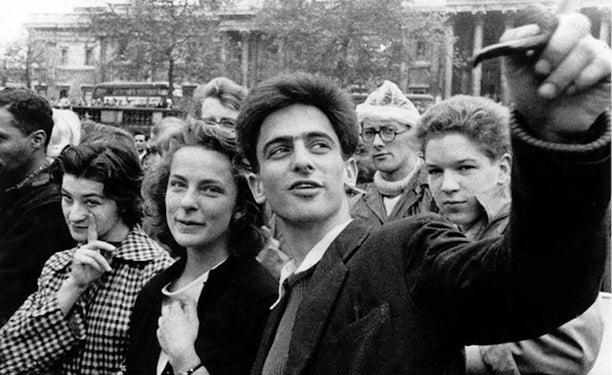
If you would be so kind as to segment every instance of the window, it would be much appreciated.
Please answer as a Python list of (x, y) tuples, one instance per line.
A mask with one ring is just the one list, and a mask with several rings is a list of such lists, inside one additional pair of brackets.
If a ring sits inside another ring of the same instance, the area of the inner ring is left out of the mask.
[(61, 48), (60, 63), (62, 65), (67, 65), (68, 63), (68, 47), (63, 47)]
[(85, 65), (89, 66), (94, 65), (93, 58), (93, 48), (89, 47), (86, 47), (85, 52)]
[(427, 43), (424, 41), (418, 41), (416, 47), (416, 55), (417, 57), (422, 58), (426, 57), (427, 53)]

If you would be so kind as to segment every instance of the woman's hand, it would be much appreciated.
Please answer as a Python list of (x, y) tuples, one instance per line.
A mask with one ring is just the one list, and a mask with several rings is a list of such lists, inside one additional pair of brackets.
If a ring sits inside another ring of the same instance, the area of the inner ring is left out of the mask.
[(169, 357), (169, 361), (175, 373), (186, 370), (200, 364), (200, 359), (195, 351), (195, 343), (199, 329), (199, 321), (197, 315), (197, 305), (192, 301), (175, 299), (162, 307), (162, 313), (158, 321), (157, 337), (161, 348)]
[(80, 247), (74, 254), (69, 277), (77, 287), (83, 289), (93, 282), (101, 277), (104, 273), (112, 270), (108, 261), (103, 254), (111, 253), (116, 249), (113, 245), (97, 239), (97, 227), (93, 215), (89, 214), (88, 227), (87, 244)]
[(112, 245), (103, 241), (97, 241), (97, 229), (94, 217), (90, 213), (88, 223), (88, 239), (87, 244), (82, 246), (75, 251), (73, 257), (69, 275), (60, 288), (57, 293), (57, 297), (60, 309), (65, 317), (69, 312), (80, 296), (87, 288), (91, 283), (98, 279), (106, 272), (112, 271), (107, 259), (101, 253), (111, 254), (116, 248)]

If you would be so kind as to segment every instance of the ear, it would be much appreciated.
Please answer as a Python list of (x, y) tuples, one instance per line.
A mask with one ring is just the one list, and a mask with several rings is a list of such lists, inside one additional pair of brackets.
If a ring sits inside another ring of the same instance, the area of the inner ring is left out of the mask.
[(266, 200), (264, 190), (260, 179), (257, 173), (248, 173), (246, 177), (250, 189), (253, 196), (255, 200), (258, 204), (263, 204)]
[(497, 161), (498, 170), (498, 174), (497, 183), (500, 185), (506, 184), (509, 182), (511, 175), (512, 156), (508, 153), (504, 153)]
[(345, 186), (354, 187), (356, 186), (357, 177), (358, 169), (356, 161), (352, 156), (345, 161), (344, 172), (344, 182)]
[(47, 138), (46, 132), (43, 130), (37, 130), (29, 134), (30, 141), (30, 145), (35, 149), (38, 149), (45, 148), (45, 142)]

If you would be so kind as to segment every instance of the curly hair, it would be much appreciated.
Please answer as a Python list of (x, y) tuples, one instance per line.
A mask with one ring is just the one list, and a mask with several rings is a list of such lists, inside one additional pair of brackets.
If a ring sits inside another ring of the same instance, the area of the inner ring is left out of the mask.
[(331, 79), (321, 76), (300, 72), (280, 75), (263, 82), (252, 90), (242, 107), (236, 122), (236, 130), (239, 144), (243, 153), (255, 171), (259, 169), (256, 154), (256, 148), (262, 123), (271, 114), (294, 104), (302, 104), (316, 107), (328, 118), (339, 140), (343, 156), (347, 158), (355, 154), (359, 141), (358, 127), (354, 106), (347, 94), (337, 87)]
[(57, 157), (60, 166), (59, 175), (67, 174), (99, 182), (104, 185), (104, 195), (110, 199), (116, 202), (119, 211), (119, 215), (123, 222), (130, 227), (140, 223), (142, 219), (142, 199), (140, 194), (143, 172), (137, 156), (131, 150), (120, 143), (98, 141), (91, 143), (86, 143), (75, 146), (69, 146)]
[(13, 116), (15, 120), (13, 125), (25, 135), (29, 135), (31, 133), (38, 130), (43, 130), (46, 134), (45, 146), (47, 146), (51, 137), (52, 130), (54, 125), (52, 109), (47, 100), (28, 89), (22, 88), (15, 89), (13, 88), (7, 88), (0, 91), (0, 107), (5, 108)]
[(265, 223), (263, 208), (255, 202), (248, 185), (245, 174), (246, 164), (242, 161), (237, 148), (235, 138), (231, 133), (217, 127), (206, 126), (202, 121), (194, 121), (183, 129), (179, 136), (173, 137), (169, 151), (157, 166), (145, 178), (143, 186), (143, 194), (145, 198), (145, 214), (154, 230), (152, 235), (168, 246), (175, 256), (184, 256), (185, 250), (173, 238), (167, 223), (165, 199), (172, 161), (176, 152), (184, 147), (194, 146), (218, 152), (228, 157), (232, 164), (231, 172), (237, 187), (236, 210), (242, 215), (233, 215), (229, 225), (228, 245), (230, 253), (241, 256), (256, 256), (263, 248), (268, 240), (262, 227)]
[(458, 95), (434, 105), (425, 112), (419, 121), (417, 135), (423, 149), (431, 139), (450, 133), (454, 133), (464, 135), (478, 146), (482, 153), (492, 160), (496, 160), (506, 153), (511, 153), (509, 130), (509, 109), (487, 98), (462, 95)]

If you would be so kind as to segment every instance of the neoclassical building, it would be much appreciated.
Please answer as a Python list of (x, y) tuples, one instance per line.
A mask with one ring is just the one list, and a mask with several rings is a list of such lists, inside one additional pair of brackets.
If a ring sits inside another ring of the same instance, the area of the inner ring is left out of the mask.
[[(473, 52), (485, 46), (496, 42), (505, 29), (512, 27), (515, 13), (527, 4), (538, 3), (552, 10), (556, 9), (558, 1), (550, 0), (412, 0), (403, 2), (421, 12), (443, 11), (447, 14), (445, 40), (442, 48), (428, 48), (428, 40), (420, 40), (418, 34), (410, 44), (412, 51), (405, 82), (399, 83), (407, 93), (432, 95), (443, 98), (459, 93), (491, 96), (503, 101), (506, 97), (497, 60), (486, 61), (474, 70), (466, 62)], [(113, 72), (105, 70), (105, 63), (113, 52), (112, 46), (89, 34), (86, 14), (90, 9), (81, 7), (68, 14), (54, 15), (43, 14), (35, 15), (27, 25), (31, 55), (29, 71), (30, 86), (54, 100), (67, 95), (75, 104), (88, 97), (95, 83), (120, 79)], [(267, 38), (255, 27), (254, 19), (261, 0), (237, 0), (232, 10), (218, 14), (221, 43), (220, 58), (239, 66), (239, 77), (234, 77), (244, 85), (251, 86), (261, 80), (261, 59)], [(578, 3), (581, 11), (591, 19), (593, 35), (610, 44), (610, 18), (611, 6), (609, 0), (583, 0)]]

